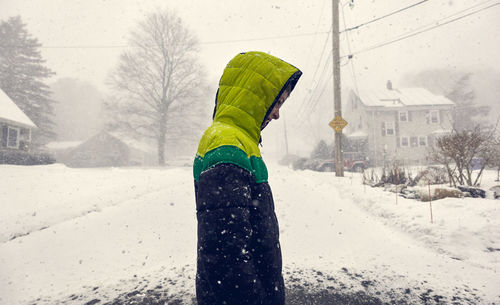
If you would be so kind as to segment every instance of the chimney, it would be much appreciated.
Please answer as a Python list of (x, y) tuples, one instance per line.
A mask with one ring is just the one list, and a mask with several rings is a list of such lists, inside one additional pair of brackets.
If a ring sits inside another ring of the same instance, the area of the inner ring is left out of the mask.
[(388, 80), (386, 86), (388, 90), (393, 90), (392, 83), (390, 80)]

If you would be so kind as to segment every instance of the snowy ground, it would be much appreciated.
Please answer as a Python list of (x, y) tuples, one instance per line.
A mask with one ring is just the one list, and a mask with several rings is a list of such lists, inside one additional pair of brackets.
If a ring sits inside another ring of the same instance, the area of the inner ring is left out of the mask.
[[(190, 304), (193, 296), (196, 248), (196, 224), (191, 167), (161, 168), (73, 169), (57, 165), (27, 167), (0, 165), (0, 304), (141, 304)], [(288, 304), (332, 304), (332, 300), (352, 304), (389, 302), (413, 304), (447, 303), (452, 304), (500, 304), (500, 236), (500, 201), (489, 199), (445, 199), (432, 202), (434, 223), (430, 223), (430, 204), (396, 197), (394, 193), (363, 186), (360, 175), (347, 173), (345, 178), (336, 178), (333, 173), (321, 173), (309, 171), (293, 171), (285, 167), (269, 164), (269, 174), (280, 226)], [(482, 182), (493, 184), (497, 174), (489, 172)]]

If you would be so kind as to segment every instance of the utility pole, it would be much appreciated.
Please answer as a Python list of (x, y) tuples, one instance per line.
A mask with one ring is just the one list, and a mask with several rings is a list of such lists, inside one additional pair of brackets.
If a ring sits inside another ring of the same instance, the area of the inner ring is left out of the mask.
[[(332, 42), (333, 64), (333, 76), (334, 88), (333, 92), (334, 104), (334, 116), (342, 117), (341, 104), (341, 79), (340, 75), (339, 38), (339, 16), (339, 0), (332, 0)], [(341, 142), (342, 131), (339, 132), (335, 131), (335, 160), (336, 176), (344, 177), (343, 162), (342, 144)]]

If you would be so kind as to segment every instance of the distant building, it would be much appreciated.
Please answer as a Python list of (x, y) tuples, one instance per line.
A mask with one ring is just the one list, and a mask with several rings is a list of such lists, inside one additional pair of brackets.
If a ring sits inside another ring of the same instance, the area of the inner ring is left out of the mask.
[(68, 157), (70, 154), (71, 150), (79, 145), (84, 142), (82, 141), (54, 141), (46, 144), (43, 148), (44, 151), (48, 153), (55, 158), (56, 162), (59, 163), (65, 163), (65, 161)]
[(144, 144), (115, 133), (105, 131), (101, 131), (89, 139), (80, 143), (76, 142), (54, 143), (49, 143), (46, 148), (56, 156), (56, 161), (71, 167), (109, 167), (132, 166), (148, 166), (157, 165), (157, 159), (153, 149)]
[(345, 117), (349, 124), (345, 134), (352, 140), (358, 139), (367, 142), (367, 157), (375, 164), (381, 164), (385, 161), (399, 160), (409, 164), (424, 164), (428, 162), (430, 149), (434, 144), (437, 136), (451, 132), (452, 128), (452, 110), (455, 104), (444, 96), (435, 95), (422, 88), (403, 88), (399, 89), (393, 88), (390, 80), (385, 89), (375, 90), (364, 90), (357, 92), (351, 91), (347, 104), (344, 109)]
[(0, 133), (1, 137), (0, 150), (6, 151), (10, 150), (23, 151), (27, 152), (30, 151), (31, 145), (31, 141), (32, 129), (37, 127), (19, 107), (0, 89)]

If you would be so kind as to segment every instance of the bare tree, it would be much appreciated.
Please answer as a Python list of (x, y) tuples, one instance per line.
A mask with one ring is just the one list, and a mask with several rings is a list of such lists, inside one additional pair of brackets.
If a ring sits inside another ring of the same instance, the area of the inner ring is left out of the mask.
[[(436, 148), (433, 154), (433, 159), (437, 162), (444, 165), (449, 175), (450, 182), (453, 186), (460, 185), (476, 186), (479, 185), (480, 178), (486, 166), (494, 166), (498, 158), (498, 147), (495, 142), (494, 137), (495, 129), (488, 131), (483, 131), (478, 124), (473, 130), (467, 130), (457, 131), (455, 128), (452, 133), (441, 137), (437, 139)], [(474, 176), (474, 164), (475, 160), (479, 161), (479, 169)]]
[(113, 95), (106, 104), (106, 109), (111, 113), (112, 117), (109, 127), (115, 130), (126, 132), (133, 137), (150, 138), (156, 141), (158, 152), (158, 160), (160, 165), (165, 165), (165, 149), (168, 121), (172, 114), (173, 105), (180, 103), (187, 104), (198, 101), (202, 90), (206, 88), (204, 72), (197, 60), (198, 48), (198, 43), (196, 39), (183, 24), (180, 18), (174, 13), (166, 11), (151, 13), (143, 20), (131, 34), (129, 43), (130, 49), (121, 55), (118, 66), (111, 75), (110, 82), (113, 91)]

